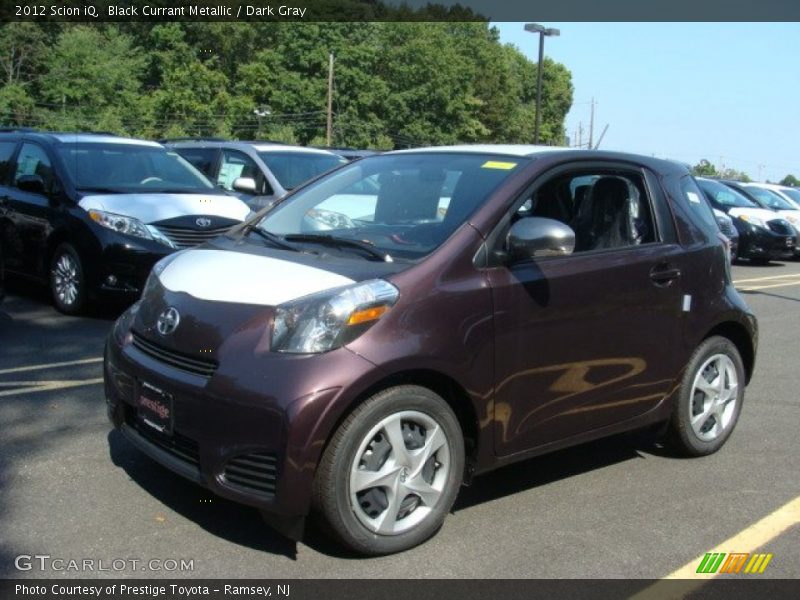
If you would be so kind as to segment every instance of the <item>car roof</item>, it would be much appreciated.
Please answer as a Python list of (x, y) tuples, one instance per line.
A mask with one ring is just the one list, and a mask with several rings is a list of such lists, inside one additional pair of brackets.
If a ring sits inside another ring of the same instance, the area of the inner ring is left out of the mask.
[(137, 145), (151, 147), (162, 147), (160, 143), (145, 140), (119, 136), (109, 133), (103, 133), (81, 132), (76, 133), (64, 132), (46, 132), (31, 130), (14, 131), (0, 132), (0, 136), (29, 139), (61, 144), (91, 143)]
[(593, 150), (554, 146), (549, 146), (518, 144), (464, 144), (459, 145), (428, 147), (399, 150), (385, 153), (380, 156), (420, 153), (471, 153), (489, 155), (495, 155), (524, 158), (534, 158), (542, 156), (562, 155), (566, 159), (586, 160), (591, 159), (626, 162), (633, 162), (650, 167), (661, 172), (687, 174), (689, 170), (685, 163), (638, 154), (601, 150)]
[(333, 152), (323, 149), (287, 144), (278, 142), (259, 140), (227, 140), (203, 138), (182, 138), (180, 139), (167, 139), (163, 141), (166, 145), (177, 148), (187, 148), (195, 146), (200, 146), (218, 148), (241, 148), (245, 147), (254, 149), (258, 152), (294, 152), (300, 154), (337, 155)]
[(452, 152), (463, 153), (492, 154), (503, 154), (511, 156), (518, 156), (522, 157), (554, 152), (575, 151), (574, 149), (565, 147), (548, 146), (517, 144), (464, 144), (460, 145), (438, 146), (399, 150), (389, 152), (386, 154)]

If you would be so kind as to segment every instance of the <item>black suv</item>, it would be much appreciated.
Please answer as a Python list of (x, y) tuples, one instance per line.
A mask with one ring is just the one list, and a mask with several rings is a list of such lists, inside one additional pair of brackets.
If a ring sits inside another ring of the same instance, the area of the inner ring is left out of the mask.
[(27, 131), (0, 132), (0, 243), (6, 271), (48, 282), (56, 308), (71, 315), (82, 310), (90, 299), (103, 292), (133, 299), (139, 294), (154, 262), (177, 249), (195, 246), (222, 233), (243, 221), (250, 211), (244, 203), (214, 186), (208, 179), (177, 154), (156, 143), (101, 134), (47, 133)]

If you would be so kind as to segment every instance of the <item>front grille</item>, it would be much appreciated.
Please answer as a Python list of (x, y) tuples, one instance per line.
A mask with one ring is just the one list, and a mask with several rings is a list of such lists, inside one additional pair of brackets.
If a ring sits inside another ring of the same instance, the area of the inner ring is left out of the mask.
[(128, 425), (149, 442), (163, 450), (182, 462), (199, 469), (199, 447), (197, 442), (192, 439), (175, 432), (169, 437), (160, 434), (141, 422), (136, 416), (134, 408), (126, 404), (125, 420)]
[(776, 219), (767, 222), (769, 229), (774, 232), (783, 235), (794, 235), (794, 231), (789, 223), (787, 221)]
[(146, 355), (153, 359), (168, 365), (179, 370), (208, 378), (212, 376), (216, 370), (217, 364), (213, 361), (194, 358), (165, 348), (146, 339), (137, 333), (132, 331), (132, 338), (133, 346)]
[(229, 231), (232, 227), (230, 225), (222, 227), (206, 229), (195, 229), (183, 227), (160, 225), (154, 226), (179, 248), (190, 248), (217, 237)]
[(225, 481), (231, 487), (265, 496), (273, 496), (275, 492), (276, 474), (276, 455), (269, 453), (255, 453), (235, 457), (226, 464), (223, 475)]

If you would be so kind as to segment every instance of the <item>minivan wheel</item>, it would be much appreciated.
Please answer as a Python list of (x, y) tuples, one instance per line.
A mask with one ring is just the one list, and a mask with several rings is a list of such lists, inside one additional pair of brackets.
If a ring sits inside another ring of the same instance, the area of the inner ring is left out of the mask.
[(71, 315), (78, 314), (84, 308), (86, 300), (86, 284), (84, 271), (79, 255), (72, 245), (63, 242), (56, 248), (51, 261), (50, 276), (49, 280), (51, 293), (56, 307), (60, 312)]
[(333, 535), (348, 548), (367, 555), (382, 555), (401, 551), (422, 543), (438, 530), (455, 499), (462, 481), (464, 465), (464, 442), (460, 426), (454, 412), (441, 397), (426, 388), (404, 385), (385, 390), (371, 397), (350, 414), (337, 430), (325, 451), (316, 476), (314, 490), (314, 507)]
[(710, 454), (718, 450), (730, 436), (738, 420), (744, 397), (745, 376), (743, 363), (737, 348), (729, 339), (719, 336), (714, 336), (704, 341), (697, 349), (688, 364), (670, 424), (670, 436), (676, 449), (689, 456), (701, 456)]

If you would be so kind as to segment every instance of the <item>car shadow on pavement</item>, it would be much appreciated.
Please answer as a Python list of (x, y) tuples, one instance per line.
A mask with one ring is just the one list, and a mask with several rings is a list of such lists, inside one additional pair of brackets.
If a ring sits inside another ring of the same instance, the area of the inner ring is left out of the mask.
[(469, 486), (462, 489), (453, 507), (453, 512), (553, 483), (565, 479), (630, 460), (647, 458), (645, 453), (655, 454), (653, 447), (653, 436), (650, 432), (638, 434), (624, 434), (580, 445), (510, 465), (475, 478)]
[(213, 494), (201, 487), (175, 474), (143, 454), (130, 444), (119, 431), (113, 430), (107, 435), (110, 457), (114, 465), (123, 469), (134, 482), (169, 509), (198, 525), (210, 533), (235, 544), (256, 550), (284, 556), (296, 560), (296, 543), (269, 528), (262, 519), (257, 509), (233, 502)]
[(739, 290), (739, 293), (745, 295), (757, 295), (766, 296), (778, 299), (796, 302), (800, 302), (800, 298), (794, 298), (789, 296), (756, 290)]

